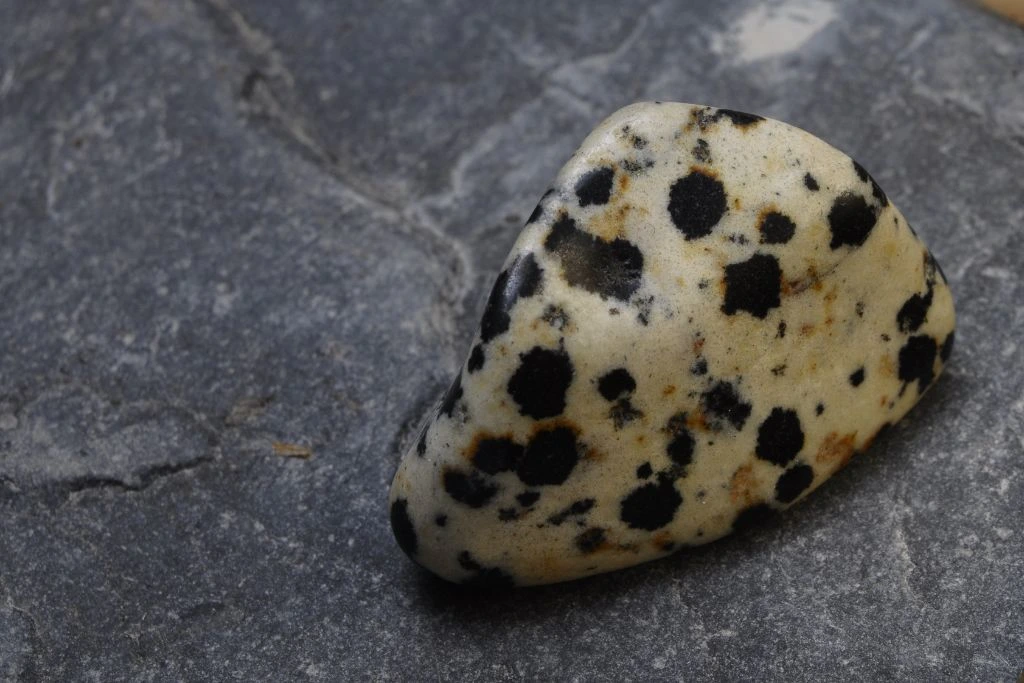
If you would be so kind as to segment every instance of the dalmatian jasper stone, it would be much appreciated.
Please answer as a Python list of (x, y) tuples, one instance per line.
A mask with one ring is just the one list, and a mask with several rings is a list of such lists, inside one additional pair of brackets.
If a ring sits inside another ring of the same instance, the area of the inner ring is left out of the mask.
[(915, 404), (941, 371), (953, 347), (954, 305), (943, 272), (911, 227), (864, 168), (823, 141), (787, 124), (736, 111), (675, 103), (639, 103), (616, 112), (587, 137), (528, 220), (488, 298), (478, 334), (461, 371), (401, 463), (391, 488), (390, 517), (399, 545), (412, 559), (444, 579), (466, 583), (526, 586), (568, 580), (641, 563), (691, 545), (707, 543), (792, 505), (814, 490)]

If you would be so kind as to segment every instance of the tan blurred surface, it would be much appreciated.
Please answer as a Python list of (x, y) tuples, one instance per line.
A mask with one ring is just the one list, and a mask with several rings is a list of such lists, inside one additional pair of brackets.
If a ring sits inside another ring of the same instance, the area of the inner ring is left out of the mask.
[(978, 0), (981, 4), (989, 9), (1010, 19), (1024, 26), (1024, 0)]

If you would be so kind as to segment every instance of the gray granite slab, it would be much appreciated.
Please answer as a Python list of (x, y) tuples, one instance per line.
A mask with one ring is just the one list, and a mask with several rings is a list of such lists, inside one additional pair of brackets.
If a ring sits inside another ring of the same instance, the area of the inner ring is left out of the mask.
[[(13, 0), (0, 4), (0, 677), (13, 680), (1010, 680), (1024, 667), (1024, 31), (959, 0), (783, 0), (765, 3), (471, 2), (406, 3), (249, 0)], [(388, 530), (385, 493), (401, 451), (468, 348), (487, 286), (536, 200), (585, 133), (615, 108), (643, 98), (710, 103), (774, 116), (810, 130), (860, 159), (926, 240), (949, 277), (959, 307), (957, 346), (950, 369), (908, 418), (807, 501), (767, 527), (644, 566), (579, 582), (503, 594), (480, 594), (433, 580), (405, 559)]]

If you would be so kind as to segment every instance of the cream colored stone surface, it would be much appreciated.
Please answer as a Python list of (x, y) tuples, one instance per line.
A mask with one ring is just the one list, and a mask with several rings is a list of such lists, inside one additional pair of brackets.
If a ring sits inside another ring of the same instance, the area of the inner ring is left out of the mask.
[[(492, 295), (485, 322), (507, 308), (508, 328), (476, 341), (454, 389), (427, 421), (422, 437), (403, 458), (391, 490), (392, 522), (403, 548), (422, 566), (448, 580), (525, 585), (567, 580), (651, 560), (685, 546), (709, 542), (805, 497), (911, 408), (940, 371), (952, 345), (954, 305), (943, 275), (904, 217), (851, 158), (804, 131), (769, 119), (686, 104), (641, 102), (614, 113), (591, 133), (561, 171), (506, 260), (506, 296)], [(623, 368), (636, 386), (608, 399), (602, 393), (600, 379)], [(534, 350), (571, 368), (569, 377), (545, 363), (513, 380)], [(502, 439), (500, 453), (479, 453)]]

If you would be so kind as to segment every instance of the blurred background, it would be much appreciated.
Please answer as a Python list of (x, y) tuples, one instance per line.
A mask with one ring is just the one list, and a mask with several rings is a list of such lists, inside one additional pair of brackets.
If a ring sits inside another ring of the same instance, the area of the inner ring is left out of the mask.
[[(1024, 668), (1024, 230), (1024, 29), (966, 0), (745, 0), (727, 3), (242, 0), (4, 0), (0, 5), (0, 677), (12, 680), (951, 680), (1015, 680)], [(403, 557), (387, 528), (386, 491), (402, 449), (467, 352), (489, 285), (525, 219), (561, 165), (598, 121), (627, 103), (654, 99), (710, 104), (763, 114), (803, 127), (860, 160), (913, 224), (947, 273), (958, 307), (957, 345), (950, 368), (910, 416), (807, 501), (765, 528), (641, 567), (566, 585), (482, 597), (428, 578)]]

